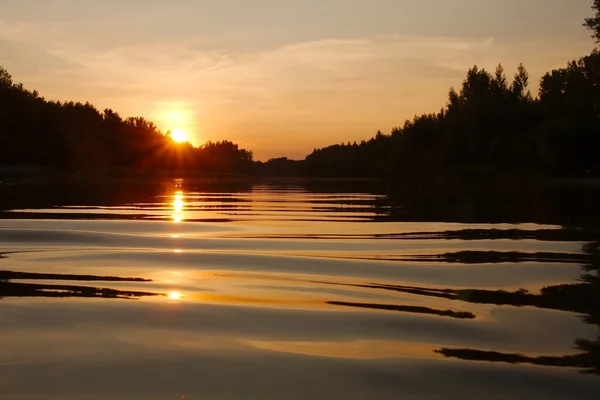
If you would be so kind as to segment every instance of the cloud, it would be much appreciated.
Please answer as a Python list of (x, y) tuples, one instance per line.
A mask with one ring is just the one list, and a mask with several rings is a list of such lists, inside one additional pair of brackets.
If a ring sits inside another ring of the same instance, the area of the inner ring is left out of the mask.
[(2, 20), (0, 27), (0, 40), (5, 40), (14, 41), (20, 43), (37, 43), (43, 40), (55, 40), (63, 36), (66, 32), (56, 25), (50, 23), (36, 22), (14, 21)]
[[(47, 71), (84, 73), (97, 82), (116, 82), (133, 85), (138, 81), (145, 86), (171, 84), (186, 86), (251, 88), (275, 86), (282, 88), (348, 80), (360, 80), (368, 70), (380, 68), (379, 63), (417, 60), (442, 67), (463, 68), (452, 65), (465, 53), (493, 45), (493, 39), (443, 38), (411, 37), (396, 35), (357, 39), (332, 38), (291, 44), (250, 53), (232, 52), (225, 48), (221, 50), (206, 50), (202, 39), (196, 38), (181, 42), (156, 44), (152, 43), (129, 45), (109, 36), (104, 39), (79, 35), (77, 31), (47, 23), (25, 23), (13, 22), (0, 25), (0, 39), (38, 48), (42, 56), (60, 58), (70, 67), (70, 71)], [(308, 82), (298, 82), (298, 74)]]

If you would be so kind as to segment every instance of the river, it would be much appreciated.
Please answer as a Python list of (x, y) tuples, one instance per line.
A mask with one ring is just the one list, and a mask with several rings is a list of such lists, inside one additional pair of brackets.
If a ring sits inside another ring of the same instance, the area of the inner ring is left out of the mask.
[(383, 183), (311, 182), (200, 182), (172, 180), (148, 183), (2, 185), (0, 197), (0, 399), (129, 399), (223, 399), (598, 398), (600, 394), (599, 328), (600, 320), (600, 252), (594, 212), (598, 197), (587, 192), (559, 194), (551, 192), (492, 194), (480, 189), (469, 193), (393, 188)]

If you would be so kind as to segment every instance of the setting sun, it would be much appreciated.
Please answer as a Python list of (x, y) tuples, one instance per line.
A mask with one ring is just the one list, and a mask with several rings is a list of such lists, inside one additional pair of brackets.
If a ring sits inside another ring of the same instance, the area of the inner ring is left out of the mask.
[(171, 137), (174, 141), (179, 143), (187, 141), (188, 137), (188, 136), (185, 130), (179, 128), (172, 130)]

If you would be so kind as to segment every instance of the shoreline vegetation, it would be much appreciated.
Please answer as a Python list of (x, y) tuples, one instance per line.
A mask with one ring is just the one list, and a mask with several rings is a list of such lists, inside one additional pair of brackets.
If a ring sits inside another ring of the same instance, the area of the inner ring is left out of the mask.
[[(48, 101), (36, 91), (25, 89), (21, 83), (14, 83), (7, 70), (0, 66), (0, 183), (13, 183), (42, 181), (183, 178), (273, 179), (292, 178), (378, 179), (448, 185), (467, 183), (492, 183), (499, 186), (545, 184), (598, 186), (600, 182), (600, 54), (596, 48), (591, 54), (568, 63), (566, 67), (553, 70), (541, 77), (539, 93), (534, 97), (529, 90), (529, 74), (523, 65), (519, 65), (511, 81), (500, 64), (493, 73), (477, 67), (471, 68), (459, 89), (450, 88), (447, 102), (439, 112), (417, 116), (386, 134), (379, 132), (369, 140), (334, 145), (314, 150), (302, 160), (292, 160), (285, 157), (273, 158), (265, 162), (253, 160), (253, 152), (228, 141), (208, 142), (198, 147), (173, 141), (170, 132), (161, 132), (154, 123), (141, 117), (123, 118), (111, 109), (99, 110), (89, 103)], [(595, 0), (593, 8), (597, 14), (583, 24), (593, 32), (593, 37), (600, 41), (600, 0)]]

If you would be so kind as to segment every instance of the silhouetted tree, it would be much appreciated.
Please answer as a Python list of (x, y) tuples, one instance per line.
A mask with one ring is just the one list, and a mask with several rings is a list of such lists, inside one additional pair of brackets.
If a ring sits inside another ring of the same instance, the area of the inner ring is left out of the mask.
[(537, 142), (539, 163), (553, 174), (572, 174), (583, 173), (590, 168), (599, 166), (600, 124), (600, 54), (595, 50), (591, 55), (569, 63), (566, 68), (554, 70), (544, 76), (541, 81), (539, 101), (544, 113), (544, 118), (535, 133)]
[(586, 27), (592, 31), (592, 37), (596, 39), (600, 43), (600, 0), (594, 0), (593, 8), (595, 12), (595, 16), (586, 19), (584, 25)]
[(188, 143), (179, 144), (172, 141), (169, 135), (163, 134), (152, 122), (140, 117), (123, 118), (113, 110), (105, 109), (102, 113), (90, 103), (47, 101), (36, 92), (24, 89), (22, 84), (15, 84), (7, 70), (0, 67), (0, 165), (35, 165), (54, 168), (64, 171), (112, 171), (116, 173), (131, 172), (147, 174), (191, 174), (217, 172), (224, 173), (252, 172), (252, 152), (242, 149), (230, 142), (225, 141), (196, 148)]

